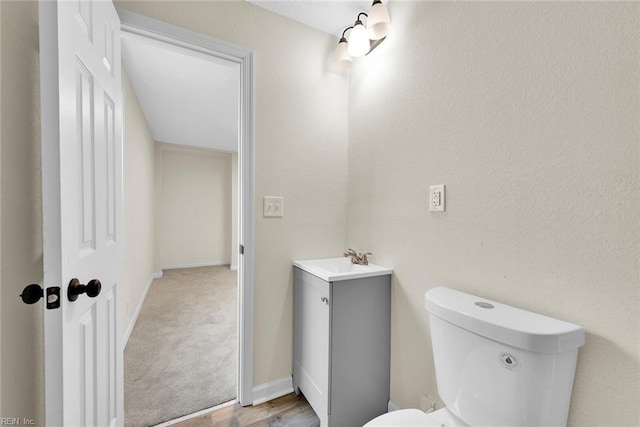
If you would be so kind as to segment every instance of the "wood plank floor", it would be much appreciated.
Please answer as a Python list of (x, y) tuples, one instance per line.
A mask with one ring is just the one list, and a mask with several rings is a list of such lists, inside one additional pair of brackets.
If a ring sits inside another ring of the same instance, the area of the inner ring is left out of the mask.
[(302, 394), (296, 396), (293, 392), (279, 398), (254, 406), (243, 407), (238, 404), (218, 409), (214, 411), (173, 425), (179, 427), (208, 427), (212, 426), (231, 427), (314, 427), (320, 426), (320, 420)]

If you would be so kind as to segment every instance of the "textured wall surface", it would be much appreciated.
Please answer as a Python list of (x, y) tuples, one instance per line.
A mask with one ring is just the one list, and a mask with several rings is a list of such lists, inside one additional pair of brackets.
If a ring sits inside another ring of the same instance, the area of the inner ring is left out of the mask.
[[(348, 243), (351, 247), (374, 252), (373, 262), (393, 267), (391, 399), (401, 407), (420, 406), (422, 396), (436, 393), (427, 317), (422, 300), (425, 291), (437, 285), (444, 285), (579, 324), (586, 329), (586, 345), (580, 350), (569, 423), (573, 425), (639, 425), (639, 280), (638, 273), (639, 151), (639, 24), (637, 3), (393, 2), (389, 5), (394, 28), (386, 41), (368, 57), (356, 61), (350, 82)], [(447, 184), (446, 213), (429, 213), (427, 201), (428, 186)]]
[(25, 305), (18, 297), (26, 285), (32, 283), (42, 284), (42, 239), (40, 153), (39, 63), (38, 10), (36, 2), (4, 2), (0, 3), (1, 11), (1, 62), (2, 121), (0, 126), (1, 138), (1, 208), (0, 239), (3, 253), (0, 259), (1, 309), (1, 358), (2, 397), (0, 417), (26, 417), (41, 425), (43, 421), (43, 384), (42, 319), (43, 301), (33, 305)]
[[(255, 180), (254, 359), (254, 385), (260, 384), (290, 376), (292, 360), (292, 305), (293, 283), (291, 261), (295, 259), (335, 256), (343, 252), (346, 238), (348, 80), (328, 70), (327, 62), (335, 45), (335, 37), (324, 34), (244, 2), (115, 2), (117, 6), (254, 50), (255, 70), (255, 134), (254, 138)], [(262, 199), (264, 195), (284, 197), (285, 217), (281, 219), (262, 218)]]
[(124, 316), (123, 323), (125, 330), (129, 327), (136, 309), (141, 302), (154, 271), (154, 226), (155, 218), (154, 191), (155, 143), (143, 111), (129, 78), (124, 69), (122, 75), (125, 107), (124, 108), (124, 182), (125, 237), (124, 294)]

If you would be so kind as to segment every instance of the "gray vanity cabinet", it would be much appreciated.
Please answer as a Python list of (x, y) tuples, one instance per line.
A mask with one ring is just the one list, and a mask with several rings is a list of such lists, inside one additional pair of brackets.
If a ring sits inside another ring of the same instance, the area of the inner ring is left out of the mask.
[(390, 344), (390, 275), (327, 282), (295, 266), (294, 271), (294, 356), (293, 385), (296, 393), (302, 392), (320, 418), (322, 427), (357, 427), (386, 412), (389, 400)]

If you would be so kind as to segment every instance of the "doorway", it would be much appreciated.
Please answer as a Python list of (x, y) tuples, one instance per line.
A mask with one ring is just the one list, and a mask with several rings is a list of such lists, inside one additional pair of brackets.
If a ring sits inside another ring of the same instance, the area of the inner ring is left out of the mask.
[(137, 37), (174, 51), (179, 50), (185, 54), (218, 62), (225, 61), (236, 65), (239, 80), (237, 157), (238, 173), (238, 232), (236, 248), (232, 248), (232, 253), (239, 254), (237, 262), (238, 287), (237, 300), (238, 349), (237, 354), (237, 400), (244, 406), (252, 404), (253, 396), (252, 372), (253, 310), (253, 230), (252, 226), (253, 210), (253, 158), (252, 154), (253, 120), (253, 59), (251, 51), (172, 25), (123, 10), (118, 10), (122, 24), (123, 37)]
[[(125, 92), (125, 193), (126, 209), (125, 282), (135, 288), (134, 271), (144, 269), (141, 242), (132, 240), (146, 237), (144, 220), (148, 218), (154, 223), (155, 261), (159, 264), (158, 274), (144, 297), (140, 299), (141, 309), (138, 315), (127, 322), (135, 324), (124, 351), (125, 425), (132, 427), (154, 425), (201, 411), (237, 399), (237, 270), (232, 269), (231, 255), (232, 205), (232, 162), (236, 154), (207, 149), (155, 142), (148, 135), (154, 119), (148, 118), (149, 126), (141, 119), (143, 107), (138, 98), (151, 101), (137, 80), (138, 94), (129, 80), (148, 76), (132, 62), (129, 40), (123, 42), (125, 62), (123, 77)], [(138, 188), (145, 177), (137, 169), (153, 154), (155, 158), (153, 173), (155, 178), (153, 215), (145, 215), (145, 189)], [(128, 285), (124, 292), (128, 300), (136, 297)]]

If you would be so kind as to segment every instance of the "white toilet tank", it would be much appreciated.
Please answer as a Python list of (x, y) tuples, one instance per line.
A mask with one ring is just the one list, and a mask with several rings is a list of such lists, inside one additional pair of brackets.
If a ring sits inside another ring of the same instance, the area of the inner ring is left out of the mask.
[(438, 287), (425, 292), (425, 306), (430, 314), (430, 326), (438, 392), (449, 411), (471, 426), (565, 426), (567, 421), (578, 351), (585, 341), (584, 329), (576, 325), (443, 287)]

